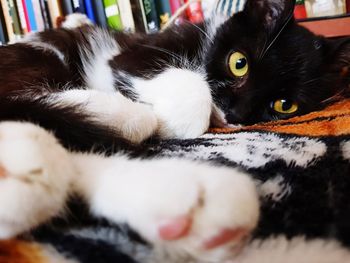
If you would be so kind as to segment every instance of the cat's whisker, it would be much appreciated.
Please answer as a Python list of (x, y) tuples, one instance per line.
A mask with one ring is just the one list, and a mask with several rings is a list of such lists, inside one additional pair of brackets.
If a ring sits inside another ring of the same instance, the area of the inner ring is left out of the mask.
[(181, 56), (175, 53), (163, 48), (158, 47), (145, 44), (142, 44), (142, 46), (148, 48), (156, 50), (164, 53), (172, 57), (173, 58), (178, 59), (176, 60), (181, 61)]
[(188, 22), (190, 21), (185, 20), (185, 24), (186, 23), (194, 27), (200, 31), (206, 38), (209, 42), (210, 41), (211, 44), (214, 44), (213, 40), (212, 40), (208, 34), (209, 33), (207, 33), (197, 25), (194, 23)]

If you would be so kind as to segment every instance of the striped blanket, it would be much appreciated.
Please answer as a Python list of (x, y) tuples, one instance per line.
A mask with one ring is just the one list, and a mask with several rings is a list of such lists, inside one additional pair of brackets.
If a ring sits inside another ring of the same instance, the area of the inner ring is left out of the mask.
[[(240, 167), (248, 172), (255, 179), (260, 194), (262, 217), (251, 241), (234, 262), (283, 262), (309, 262), (330, 262), (339, 263), (350, 262), (350, 177), (350, 100), (345, 100), (329, 107), (322, 111), (286, 120), (260, 124), (233, 129), (215, 129), (199, 138), (190, 140), (176, 140), (162, 141), (155, 144), (147, 145), (147, 156), (177, 157), (217, 163), (231, 167)], [(157, 262), (148, 258), (155, 253), (152, 247), (143, 241), (126, 226), (112, 224), (102, 219), (93, 219), (79, 199), (73, 199), (70, 204), (70, 214), (63, 219), (55, 219), (47, 225), (17, 239), (0, 242), (0, 263), (8, 262), (23, 263), (60, 262)], [(182, 260), (164, 258), (162, 262), (185, 262)], [(313, 260), (316, 253), (323, 259)]]

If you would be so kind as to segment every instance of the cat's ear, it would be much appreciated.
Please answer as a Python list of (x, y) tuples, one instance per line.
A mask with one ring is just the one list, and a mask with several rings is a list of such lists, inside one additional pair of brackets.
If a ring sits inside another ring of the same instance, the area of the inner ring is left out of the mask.
[(244, 10), (249, 17), (253, 23), (258, 23), (258, 25), (262, 25), (265, 29), (272, 33), (281, 28), (289, 19), (293, 19), (293, 15), (295, 0), (247, 0)]

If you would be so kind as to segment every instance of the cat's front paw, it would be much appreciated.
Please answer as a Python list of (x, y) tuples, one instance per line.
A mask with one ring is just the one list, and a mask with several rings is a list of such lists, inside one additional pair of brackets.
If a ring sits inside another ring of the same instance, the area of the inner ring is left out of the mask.
[[(93, 201), (94, 210), (99, 214), (116, 221), (125, 221), (146, 239), (159, 248), (163, 248), (168, 252), (180, 255), (184, 253), (201, 260), (219, 262), (234, 255), (242, 246), (245, 241), (257, 224), (259, 213), (258, 198), (254, 182), (246, 174), (234, 169), (223, 168), (177, 160), (156, 160), (137, 164), (129, 169), (122, 183), (113, 175), (98, 186), (98, 190)], [(124, 185), (116, 190), (112, 185)]]
[(0, 122), (0, 238), (8, 238), (29, 230), (59, 213), (62, 209), (67, 195), (72, 171), (68, 157), (65, 151), (51, 134), (39, 127), (28, 123), (6, 122)]
[(213, 103), (209, 85), (206, 80), (204, 75), (197, 72), (186, 69), (173, 68), (169, 68), (152, 79), (148, 80), (138, 79), (134, 81), (134, 85), (141, 100), (151, 104), (158, 119), (158, 133), (161, 138), (178, 138), (182, 139), (191, 138), (195, 138), (201, 135), (207, 131), (209, 127), (212, 108)]

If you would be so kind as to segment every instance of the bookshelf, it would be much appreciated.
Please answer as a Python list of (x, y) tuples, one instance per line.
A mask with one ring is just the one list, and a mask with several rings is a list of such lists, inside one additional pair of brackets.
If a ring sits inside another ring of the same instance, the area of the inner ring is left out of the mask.
[(345, 15), (330, 17), (312, 18), (301, 20), (298, 21), (300, 25), (304, 26), (305, 27), (311, 31), (317, 34), (326, 36), (327, 37), (339, 37), (350, 36), (350, 14)]

